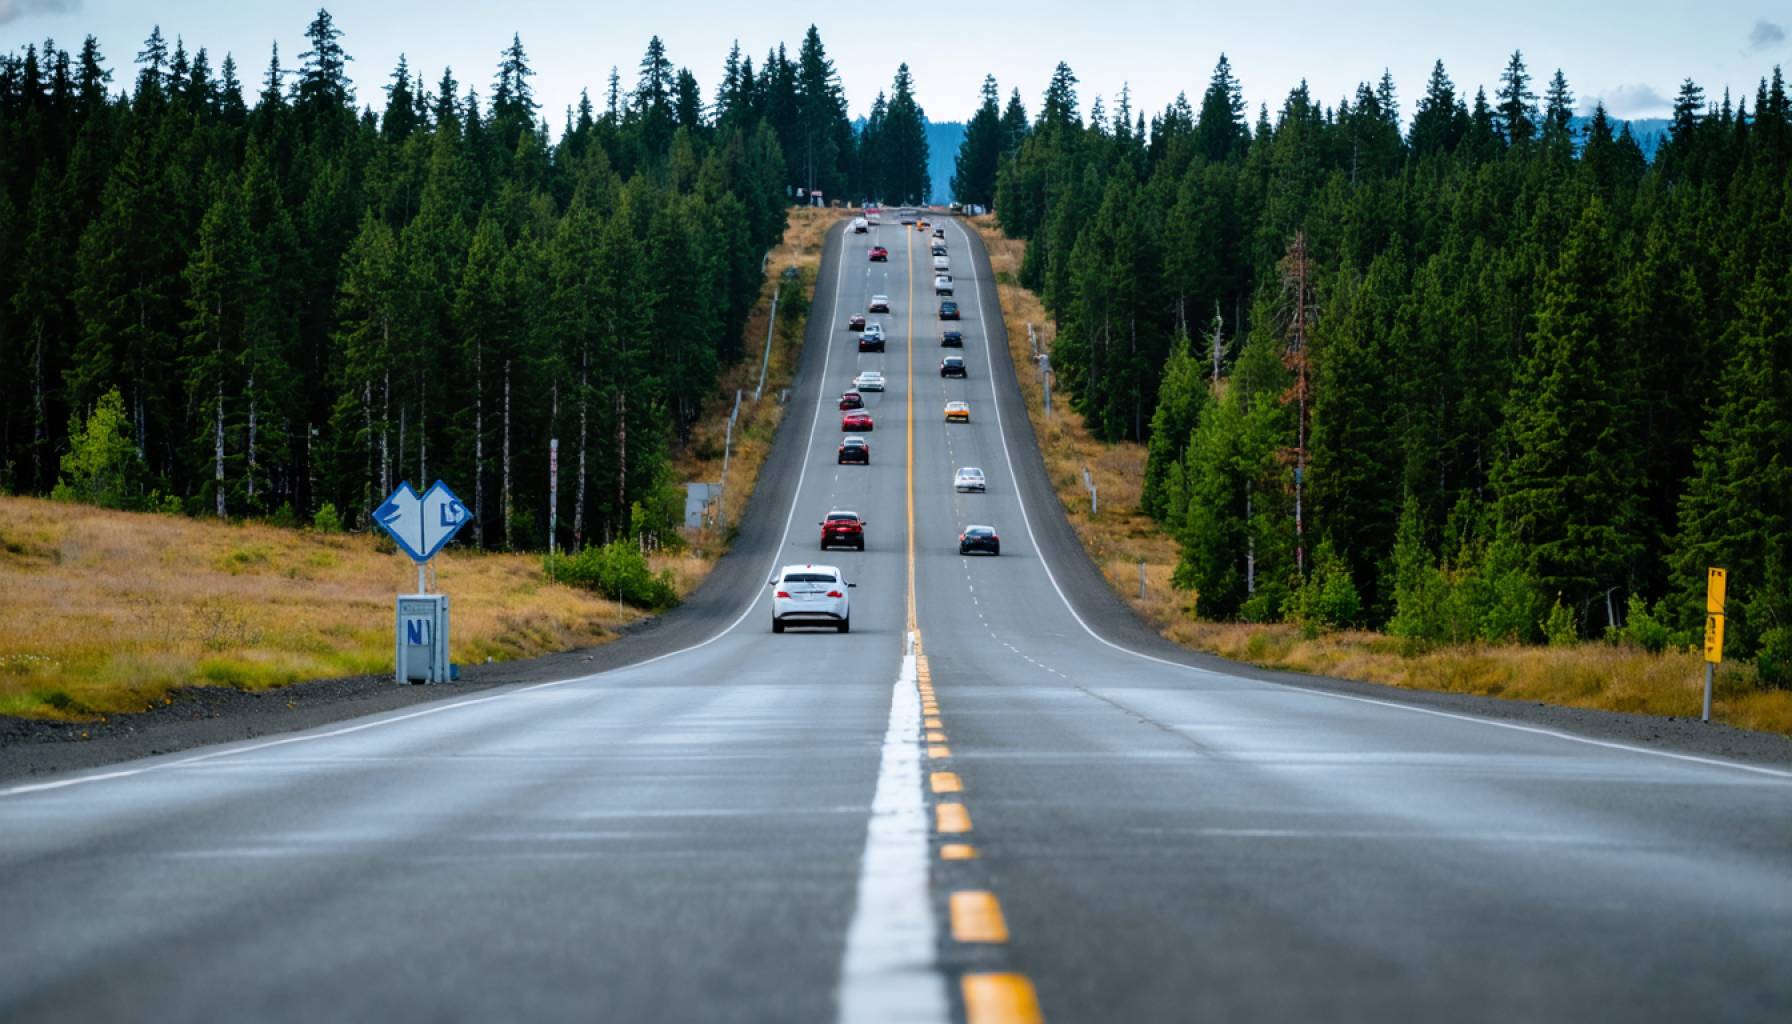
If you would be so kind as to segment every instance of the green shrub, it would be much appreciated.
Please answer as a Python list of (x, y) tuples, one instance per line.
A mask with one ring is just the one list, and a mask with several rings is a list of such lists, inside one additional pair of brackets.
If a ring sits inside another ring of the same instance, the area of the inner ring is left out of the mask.
[(1579, 638), (1575, 620), (1572, 611), (1564, 606), (1559, 595), (1542, 623), (1542, 630), (1549, 646), (1554, 647), (1565, 647), (1574, 645)]
[(283, 501), (269, 517), (270, 524), (278, 527), (290, 529), (298, 527), (300, 522), (294, 507), (290, 501)]
[(587, 547), (575, 554), (555, 553), (544, 556), (544, 573), (551, 580), (597, 593), (622, 603), (652, 610), (668, 608), (677, 603), (678, 599), (669, 571), (655, 575), (632, 540), (619, 540), (606, 545)]
[(344, 528), (343, 523), (336, 507), (332, 502), (324, 502), (313, 516), (312, 526), (318, 533), (341, 533)]
[(121, 394), (114, 388), (101, 397), (84, 422), (78, 414), (71, 416), (68, 452), (61, 457), (59, 479), (52, 492), (52, 498), (89, 503), (110, 508), (127, 508), (144, 472), (142, 459), (131, 437), (129, 421)]
[(1286, 617), (1300, 624), (1310, 633), (1316, 633), (1319, 629), (1344, 627), (1357, 623), (1362, 611), (1361, 601), (1348, 567), (1337, 555), (1329, 543), (1322, 541), (1316, 552), (1314, 571), (1305, 583), (1292, 593), (1283, 609)]
[(1756, 662), (1758, 677), (1763, 684), (1783, 688), (1792, 688), (1792, 627), (1781, 626), (1767, 630), (1761, 637)]
[(1662, 653), (1673, 643), (1673, 632), (1660, 616), (1660, 605), (1652, 612), (1642, 595), (1632, 594), (1628, 599), (1625, 625), (1611, 632), (1617, 642), (1637, 647), (1651, 653)]

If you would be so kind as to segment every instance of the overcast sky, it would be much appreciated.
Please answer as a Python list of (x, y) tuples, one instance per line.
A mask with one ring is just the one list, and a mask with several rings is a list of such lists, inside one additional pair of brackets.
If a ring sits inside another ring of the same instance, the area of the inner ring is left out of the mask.
[[(1390, 68), (1408, 118), (1435, 59), (1442, 58), (1459, 87), (1494, 86), (1510, 51), (1521, 48), (1540, 86), (1560, 66), (1584, 110), (1600, 97), (1618, 117), (1662, 116), (1684, 77), (1696, 79), (1714, 99), (1726, 86), (1752, 102), (1756, 82), (1776, 64), (1792, 63), (1792, 4), (1777, 2), (1631, 0), (1611, 6), (1522, 0), (1456, 13), (1448, 0), (1204, 4), (1147, 0), (990, 0), (984, 3), (853, 4), (684, 0), (662, 3), (571, 0), (472, 2), (465, 0), (340, 2), (329, 5), (343, 34), (361, 104), (383, 107), (383, 84), (402, 51), (433, 85), (445, 65), (486, 96), (500, 50), (519, 32), (535, 69), (538, 98), (553, 128), (584, 86), (599, 103), (610, 66), (618, 65), (629, 83), (650, 35), (660, 34), (674, 63), (692, 68), (709, 97), (734, 39), (759, 63), (766, 49), (786, 41), (792, 54), (812, 21), (839, 68), (854, 115), (862, 114), (904, 60), (914, 72), (919, 100), (933, 120), (963, 120), (974, 108), (983, 75), (995, 73), (1004, 94), (1017, 86), (1032, 113), (1057, 60), (1068, 61), (1078, 76), (1084, 109), (1100, 94), (1112, 105), (1123, 84), (1130, 84), (1136, 109), (1158, 111), (1184, 89), (1196, 103), (1220, 51), (1228, 53), (1253, 112), (1261, 101), (1274, 107), (1302, 77), (1327, 105)], [(283, 65), (295, 68), (316, 0), (0, 0), (0, 43), (8, 52), (49, 36), (73, 52), (87, 32), (98, 36), (118, 84), (129, 83), (131, 59), (153, 26), (211, 51), (214, 67), (229, 50), (250, 82), (265, 69), (270, 42), (279, 42)]]

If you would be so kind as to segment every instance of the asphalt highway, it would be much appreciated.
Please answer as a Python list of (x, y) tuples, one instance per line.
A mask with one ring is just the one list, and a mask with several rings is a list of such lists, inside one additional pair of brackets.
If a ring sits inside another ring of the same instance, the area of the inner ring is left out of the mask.
[[(975, 236), (944, 220), (970, 375), (944, 380), (927, 236), (891, 221), (867, 236), (831, 233), (791, 406), (734, 550), (691, 604), (627, 648), (634, 663), (599, 674), (500, 689), (290, 735), (0, 788), (0, 1020), (1030, 1020), (1785, 1020), (1792, 1011), (1792, 771), (1662, 751), (1337, 690), (1267, 682), (1172, 648), (1145, 631), (1108, 592), (1059, 513), (1020, 405), (989, 267)], [(852, 632), (770, 633), (767, 578), (778, 564), (840, 565), (852, 581)], [(835, 465), (839, 391), (864, 368), (882, 369), (869, 467)], [(886, 353), (860, 355), (844, 321), (876, 292), (891, 297)], [(817, 551), (818, 521), (836, 507), (867, 516), (867, 551)], [(956, 532), (970, 522), (997, 527), (1000, 557), (959, 557)], [(950, 482), (961, 465), (985, 470), (988, 494), (955, 494)], [(944, 402), (969, 402), (971, 423), (945, 424)], [(865, 259), (873, 241), (891, 248), (888, 264)]]

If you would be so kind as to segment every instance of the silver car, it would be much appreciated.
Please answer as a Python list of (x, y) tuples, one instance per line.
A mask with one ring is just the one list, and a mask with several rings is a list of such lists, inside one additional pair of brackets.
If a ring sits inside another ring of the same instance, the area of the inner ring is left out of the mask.
[(857, 585), (846, 582), (838, 567), (819, 565), (784, 566), (767, 584), (775, 588), (772, 605), (772, 633), (782, 633), (790, 626), (832, 627), (842, 634), (850, 631), (850, 589)]
[(963, 467), (957, 471), (954, 481), (954, 488), (956, 492), (977, 492), (981, 493), (986, 491), (986, 480), (984, 472), (979, 467)]

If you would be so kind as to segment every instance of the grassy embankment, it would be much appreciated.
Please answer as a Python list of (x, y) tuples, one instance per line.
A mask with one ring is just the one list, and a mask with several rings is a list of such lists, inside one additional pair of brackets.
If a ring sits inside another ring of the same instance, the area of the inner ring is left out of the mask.
[[(1596, 641), (1569, 647), (1473, 645), (1413, 649), (1399, 639), (1367, 631), (1343, 631), (1307, 636), (1297, 626), (1203, 622), (1192, 615), (1192, 595), (1172, 588), (1169, 581), (1179, 556), (1175, 540), (1138, 508), (1146, 455), (1143, 445), (1104, 443), (1092, 438), (1062, 392), (1053, 394), (1053, 416), (1045, 418), (1039, 377), (1034, 371), (1026, 325), (1033, 324), (1047, 348), (1055, 328), (1037, 296), (1017, 284), (1025, 243), (1005, 237), (991, 216), (969, 221), (982, 235), (995, 270), (1014, 361), (1045, 464), (1074, 529), (1116, 592), (1170, 639), (1184, 645), (1255, 665), (1411, 688), (1468, 693), (1580, 707), (1660, 715), (1698, 716), (1704, 663), (1694, 650), (1655, 654)], [(1717, 674), (1712, 718), (1737, 727), (1792, 734), (1792, 691), (1758, 688), (1751, 665), (1725, 663)], [(1081, 475), (1086, 465), (1099, 489), (1099, 514), (1091, 514)], [(1145, 595), (1139, 596), (1139, 562), (1145, 570)]]
[[(166, 700), (176, 687), (214, 685), (261, 689), (309, 679), (391, 671), (393, 594), (415, 585), (412, 564), (377, 538), (116, 511), (37, 499), (0, 496), (0, 714), (75, 719), (137, 711)], [(454, 596), (453, 659), (464, 663), (520, 658), (604, 642), (646, 613), (577, 589), (545, 581), (538, 554), (478, 554), (452, 546), (434, 560), (438, 587)], [(692, 451), (677, 463), (686, 480), (717, 480), (720, 474), (722, 432), (736, 386), (751, 389), (757, 380), (771, 292), (783, 267), (797, 265), (812, 283), (831, 212), (795, 210), (783, 243), (767, 261), (768, 282), (746, 331), (747, 360), (729, 370), (694, 433)], [(735, 522), (752, 488), (782, 408), (773, 398), (792, 376), (803, 324), (799, 320), (779, 330), (762, 403), (744, 402), (729, 474), (729, 520)], [(653, 569), (671, 571), (680, 595), (699, 584), (725, 546), (725, 536), (704, 532), (685, 550), (654, 555)]]

